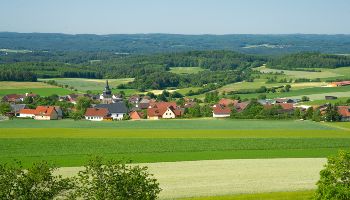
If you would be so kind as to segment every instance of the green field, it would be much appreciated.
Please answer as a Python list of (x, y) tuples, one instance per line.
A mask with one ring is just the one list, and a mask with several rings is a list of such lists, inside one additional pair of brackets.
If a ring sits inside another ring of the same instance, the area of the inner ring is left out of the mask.
[(313, 198), (314, 192), (315, 191), (297, 191), (295, 192), (279, 192), (269, 193), (249, 194), (234, 195), (228, 196), (208, 197), (201, 197), (195, 198), (181, 199), (184, 200), (258, 200), (309, 200)]
[(340, 149), (350, 149), (350, 131), (341, 125), (335, 124), (316, 123), (307, 121), (270, 121), (248, 120), (206, 120), (170, 120), (148, 121), (99, 122), (80, 121), (76, 122), (71, 120), (51, 121), (20, 120), (4, 121), (0, 122), (0, 162), (8, 162), (14, 159), (21, 159), (25, 165), (38, 160), (46, 159), (54, 162), (60, 166), (80, 166), (87, 160), (90, 155), (101, 155), (105, 157), (132, 160), (137, 163), (142, 162), (185, 161), (248, 158), (291, 158), (326, 157), (335, 153)]
[(198, 67), (172, 67), (171, 69), (170, 67), (170, 72), (177, 74), (183, 75), (190, 74), (195, 74), (205, 70), (205, 69)]
[[(52, 79), (40, 79), (40, 81), (43, 81), (54, 80), (59, 84), (71, 86), (80, 91), (84, 92), (88, 90), (101, 92), (104, 88), (106, 84), (106, 79), (96, 79), (76, 78), (56, 78)], [(128, 83), (133, 81), (135, 79), (131, 78), (126, 78), (122, 79), (108, 79), (110, 87), (113, 88), (117, 87), (119, 85)]]
[(25, 89), (27, 88), (23, 88), (21, 89), (0, 89), (0, 96), (3, 96), (9, 94), (19, 94), (32, 93), (37, 94), (41, 96), (49, 96), (54, 94), (61, 95), (65, 95), (69, 94), (74, 93), (74, 92), (68, 89), (60, 88), (31, 88)]

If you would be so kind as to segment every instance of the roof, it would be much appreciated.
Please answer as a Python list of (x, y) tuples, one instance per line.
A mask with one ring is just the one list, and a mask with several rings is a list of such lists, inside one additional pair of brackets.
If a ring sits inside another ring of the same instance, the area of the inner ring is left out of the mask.
[(343, 117), (350, 117), (350, 106), (340, 106), (336, 107), (338, 108), (338, 113)]
[(88, 108), (85, 113), (85, 116), (95, 116), (104, 117), (108, 116), (109, 112), (108, 109), (104, 108)]
[(57, 112), (54, 106), (38, 106), (35, 110), (35, 115), (46, 116), (50, 116), (53, 112)]
[(274, 105), (280, 105), (281, 106), (283, 110), (293, 110), (294, 108), (294, 104), (292, 103), (277, 103)]
[(20, 111), (21, 109), (25, 109), (26, 108), (26, 104), (10, 104), (12, 112), (16, 112), (16, 113)]
[(213, 106), (213, 113), (217, 115), (220, 114), (229, 114), (231, 113), (231, 109), (228, 107), (218, 104), (217, 104)]
[(22, 109), (18, 112), (21, 114), (30, 114), (35, 115), (36, 112), (35, 109)]
[(161, 104), (161, 106), (152, 107), (147, 109), (147, 115), (150, 117), (159, 116), (157, 117), (162, 117), (162, 116), (169, 108), (175, 115), (176, 116), (181, 116), (182, 113), (181, 110), (176, 108), (172, 106), (163, 106), (166, 104)]
[(128, 109), (125, 104), (125, 103), (121, 101), (122, 102), (118, 102), (110, 104), (99, 104), (95, 105), (95, 108), (104, 108), (109, 109), (107, 110), (111, 113), (128, 113)]
[(144, 113), (143, 112), (131, 111), (133, 112), (129, 112), (131, 113), (129, 114), (132, 120), (133, 119), (142, 119), (144, 115)]
[(333, 82), (330, 84), (334, 84), (342, 86), (343, 85), (350, 85), (350, 81), (341, 81), (337, 82)]
[(237, 104), (238, 103), (240, 102), (238, 100), (234, 100), (222, 98), (218, 103), (218, 104), (226, 106), (233, 105)]
[(239, 112), (245, 110), (247, 106), (248, 106), (250, 102), (240, 102), (242, 103), (237, 103), (235, 106), (236, 110)]
[(166, 108), (171, 106), (175, 108), (177, 107), (176, 102), (150, 102), (150, 107), (155, 108)]

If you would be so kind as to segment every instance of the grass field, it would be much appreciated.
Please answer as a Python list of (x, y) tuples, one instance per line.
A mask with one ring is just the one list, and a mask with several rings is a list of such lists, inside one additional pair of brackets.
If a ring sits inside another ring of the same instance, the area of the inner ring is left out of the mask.
[(86, 121), (72, 121), (68, 120), (54, 121), (18, 120), (0, 122), (0, 162), (8, 162), (16, 158), (23, 160), (25, 165), (38, 160), (47, 159), (56, 163), (60, 166), (81, 166), (89, 156), (94, 154), (101, 155), (108, 158), (129, 159), (135, 162), (152, 162), (198, 160), (233, 159), (244, 158), (291, 158), (326, 157), (335, 153), (340, 149), (350, 149), (350, 130), (337, 124), (316, 123), (307, 121), (270, 121), (248, 120), (211, 120), (174, 120), (103, 122), (99, 123)]
[[(267, 98), (288, 97), (293, 97), (310, 96), (310, 99), (317, 100), (323, 99), (328, 95), (334, 95), (340, 97), (350, 97), (350, 86), (346, 86), (342, 87), (316, 87), (300, 89), (293, 89), (289, 92), (285, 93), (270, 93), (266, 94)], [(255, 98), (260, 95), (258, 94), (260, 93), (255, 93), (251, 94), (240, 94), (238, 95), (242, 98)]]
[[(40, 81), (43, 81), (54, 80), (58, 83), (63, 85), (67, 85), (72, 86), (76, 89), (80, 91), (84, 92), (88, 90), (101, 92), (104, 88), (106, 84), (106, 79), (95, 79), (75, 78), (55, 78), (53, 79), (40, 79)], [(133, 78), (126, 78), (122, 79), (108, 79), (110, 87), (114, 88), (121, 84), (125, 84), (133, 81)]]
[(309, 200), (313, 198), (314, 193), (313, 189), (309, 191), (305, 191), (285, 192), (279, 192), (267, 193), (251, 194), (247, 194), (233, 195), (227, 196), (207, 197), (187, 198), (181, 200)]
[(22, 89), (39, 88), (58, 88), (55, 86), (51, 86), (53, 85), (46, 84), (42, 82), (23, 82), (5, 81), (0, 81), (0, 90), (9, 89)]
[(171, 69), (170, 67), (170, 72), (177, 74), (183, 75), (188, 74), (195, 74), (205, 70), (205, 69), (198, 67), (172, 67)]
[[(315, 184), (319, 177), (319, 172), (327, 160), (322, 158), (284, 159), (245, 159), (223, 160), (214, 160), (190, 161), (180, 162), (154, 163), (140, 164), (149, 166), (149, 171), (157, 178), (163, 191), (160, 194), (160, 199), (174, 199), (179, 198), (208, 196), (227, 195), (250, 193), (258, 193), (305, 190), (311, 190), (315, 189)], [(71, 176), (76, 174), (81, 168), (61, 168), (58, 173), (64, 176)], [(279, 196), (284, 196), (281, 192)]]
[(299, 104), (306, 105), (323, 105), (327, 103), (335, 104), (336, 103), (345, 103), (349, 98), (350, 100), (350, 94), (349, 97), (343, 97), (333, 100), (326, 100), (325, 101), (324, 96), (322, 100), (315, 100), (307, 102), (303, 102)]
[(0, 96), (3, 96), (9, 94), (19, 94), (32, 93), (37, 94), (41, 96), (49, 96), (54, 94), (61, 95), (65, 95), (70, 94), (75, 92), (72, 91), (67, 89), (61, 88), (24, 88), (20, 89), (0, 89)]

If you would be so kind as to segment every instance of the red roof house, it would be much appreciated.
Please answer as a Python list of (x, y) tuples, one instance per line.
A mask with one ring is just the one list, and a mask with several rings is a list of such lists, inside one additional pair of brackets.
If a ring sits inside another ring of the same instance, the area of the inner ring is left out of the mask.
[(147, 118), (150, 119), (158, 119), (163, 118), (167, 119), (180, 117), (182, 114), (182, 110), (177, 107), (176, 102), (152, 102), (147, 110)]
[(85, 115), (84, 115), (86, 120), (94, 121), (98, 121), (109, 120), (110, 118), (110, 114), (108, 109), (106, 108), (88, 108), (85, 113)]
[(341, 120), (344, 121), (350, 121), (350, 106), (339, 106), (337, 107), (339, 115), (341, 116)]
[(231, 108), (230, 108), (226, 106), (224, 106), (220, 104), (217, 104), (213, 106), (213, 117), (215, 118), (219, 118), (230, 117), (231, 112)]

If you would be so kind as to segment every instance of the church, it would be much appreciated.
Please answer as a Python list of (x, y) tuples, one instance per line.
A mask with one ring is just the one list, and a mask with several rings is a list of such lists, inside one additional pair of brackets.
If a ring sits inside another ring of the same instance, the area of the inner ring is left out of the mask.
[(109, 86), (108, 80), (106, 80), (106, 85), (104, 89), (102, 94), (100, 95), (100, 99), (101, 103), (105, 104), (109, 104), (114, 103), (113, 96), (112, 97), (112, 92)]

